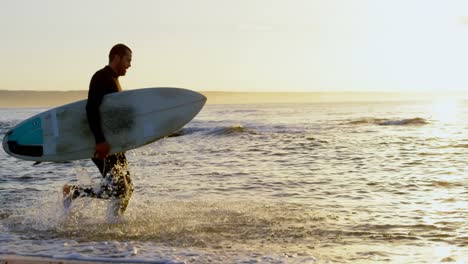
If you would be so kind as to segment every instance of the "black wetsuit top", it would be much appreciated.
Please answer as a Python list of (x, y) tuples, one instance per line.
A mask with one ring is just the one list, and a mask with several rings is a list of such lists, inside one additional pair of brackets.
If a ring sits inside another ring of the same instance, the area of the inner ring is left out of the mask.
[(118, 92), (122, 90), (118, 80), (118, 76), (110, 66), (107, 66), (102, 69), (96, 72), (93, 76), (90, 82), (88, 96), (88, 100), (86, 106), (87, 117), (90, 128), (95, 137), (96, 144), (101, 143), (106, 141), (102, 130), (101, 123), (101, 118), (99, 108), (102, 102), (104, 95), (111, 93)]

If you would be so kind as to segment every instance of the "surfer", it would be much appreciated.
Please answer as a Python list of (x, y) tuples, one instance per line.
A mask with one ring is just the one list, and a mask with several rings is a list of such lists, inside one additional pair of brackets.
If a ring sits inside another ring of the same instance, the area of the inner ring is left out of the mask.
[(134, 189), (128, 168), (128, 163), (124, 153), (117, 153), (109, 156), (111, 147), (107, 141), (103, 132), (101, 124), (105, 122), (100, 115), (99, 108), (105, 95), (122, 91), (118, 78), (126, 74), (127, 69), (131, 66), (132, 52), (130, 48), (123, 44), (117, 44), (111, 48), (109, 55), (109, 64), (95, 73), (92, 77), (90, 82), (86, 110), (89, 126), (95, 138), (96, 145), (95, 150), (95, 156), (92, 160), (98, 168), (103, 177), (103, 181), (100, 187), (94, 188), (89, 186), (71, 185), (66, 184), (63, 188), (64, 202), (65, 208), (69, 208), (73, 199), (80, 197), (90, 197), (106, 199), (112, 199), (108, 207), (108, 211), (111, 216), (119, 216), (123, 214), (127, 207), (129, 201)]

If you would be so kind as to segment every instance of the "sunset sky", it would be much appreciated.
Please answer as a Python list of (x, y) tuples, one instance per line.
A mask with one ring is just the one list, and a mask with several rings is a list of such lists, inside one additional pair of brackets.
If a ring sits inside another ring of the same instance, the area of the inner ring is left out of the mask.
[(13, 1), (1, 0), (0, 19), (0, 33), (1, 37), (0, 90), (87, 90), (91, 75), (97, 70), (107, 64), (107, 56), (112, 44), (125, 43), (133, 50), (133, 64), (121, 81), (124, 89), (165, 86), (182, 87), (200, 91), (392, 91), (416, 90), (421, 91), (468, 90), (468, 1), (406, 0), (198, 0), (149, 1), (85, 0), (75, 1), (49, 0), (35, 1), (17, 0)]

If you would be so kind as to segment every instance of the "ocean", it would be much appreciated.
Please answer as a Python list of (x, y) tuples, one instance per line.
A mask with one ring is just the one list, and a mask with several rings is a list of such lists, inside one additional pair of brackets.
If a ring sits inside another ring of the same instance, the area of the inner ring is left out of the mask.
[[(122, 263), (408, 263), (468, 263), (468, 101), (452, 99), (418, 101), (309, 103), (224, 105), (207, 105), (195, 119), (174, 135), (127, 153), (135, 191), (124, 217), (119, 222), (109, 222), (106, 217), (107, 201), (85, 198), (74, 200), (69, 214), (65, 214), (61, 204), (61, 187), (66, 183), (99, 184), (100, 176), (92, 161), (83, 160), (60, 163), (43, 163), (33, 166), (33, 162), (18, 160), (0, 150), (0, 255), (42, 256), (60, 259), (110, 261)], [(0, 109), (0, 136), (22, 120), (47, 109)]]

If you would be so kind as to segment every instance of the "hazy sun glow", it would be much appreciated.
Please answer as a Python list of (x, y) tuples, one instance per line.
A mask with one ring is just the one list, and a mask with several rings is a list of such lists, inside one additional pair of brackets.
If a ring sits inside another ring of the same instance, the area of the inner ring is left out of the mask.
[(461, 114), (461, 109), (459, 105), (459, 101), (453, 98), (446, 98), (448, 99), (444, 99), (438, 100), (433, 103), (432, 110), (432, 118), (438, 121), (446, 123), (453, 123), (460, 120), (459, 119)]
[(92, 73), (107, 63), (107, 54), (112, 45), (119, 42), (127, 43), (134, 51), (132, 67), (121, 81), (125, 89), (160, 86), (174, 86), (206, 91), (252, 91), (256, 92), (275, 91), (404, 91), (411, 90), (426, 91), (465, 90), (468, 86), (466, 71), (468, 67), (468, 1), (408, 1), (404, 0), (378, 1), (367, 0), (353, 1), (320, 0), (314, 1), (261, 0), (137, 1), (85, 0), (73, 3), (54, 0), (34, 1), (5, 1), (0, 10), (2, 45), (0, 70), (3, 76), (0, 80), (0, 89), (21, 90), (86, 90)]

